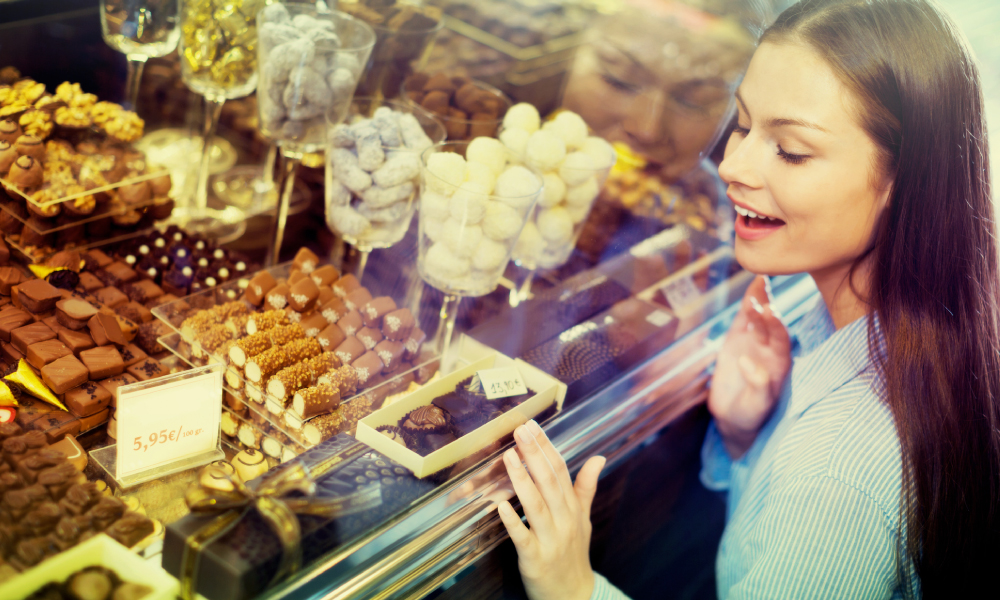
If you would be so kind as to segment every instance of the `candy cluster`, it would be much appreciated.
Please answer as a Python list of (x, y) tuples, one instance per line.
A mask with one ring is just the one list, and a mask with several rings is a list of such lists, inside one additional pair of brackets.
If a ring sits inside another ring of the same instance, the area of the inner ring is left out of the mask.
[(185, 83), (197, 92), (203, 94), (223, 95), (230, 98), (242, 97), (252, 92), (257, 84), (257, 57), (256, 52), (257, 36), (255, 19), (257, 12), (265, 6), (267, 0), (186, 0), (181, 3), (182, 38), (181, 43), (181, 59)]

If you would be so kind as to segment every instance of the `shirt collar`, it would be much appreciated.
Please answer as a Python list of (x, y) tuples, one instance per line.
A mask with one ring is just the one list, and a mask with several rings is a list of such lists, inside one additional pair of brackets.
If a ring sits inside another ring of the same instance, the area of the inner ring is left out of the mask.
[[(821, 301), (796, 324), (798, 347), (798, 355), (794, 357), (790, 377), (790, 397), (788, 410), (790, 414), (801, 414), (811, 406), (863, 372), (870, 366), (868, 342), (868, 316), (862, 317), (836, 331), (824, 302)], [(876, 336), (880, 335), (876, 316)]]

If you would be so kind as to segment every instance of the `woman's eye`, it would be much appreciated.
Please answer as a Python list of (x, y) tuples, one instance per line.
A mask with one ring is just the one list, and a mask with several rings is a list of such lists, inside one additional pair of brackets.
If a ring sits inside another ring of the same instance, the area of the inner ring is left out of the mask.
[(640, 91), (640, 87), (626, 82), (606, 72), (601, 74), (602, 79), (609, 85), (618, 90), (628, 93), (635, 94)]
[(801, 164), (806, 161), (809, 157), (809, 155), (788, 153), (779, 146), (778, 147), (778, 156), (787, 163), (796, 165)]
[(733, 129), (731, 133), (744, 137), (748, 135), (750, 130), (746, 127), (743, 127), (737, 124)]

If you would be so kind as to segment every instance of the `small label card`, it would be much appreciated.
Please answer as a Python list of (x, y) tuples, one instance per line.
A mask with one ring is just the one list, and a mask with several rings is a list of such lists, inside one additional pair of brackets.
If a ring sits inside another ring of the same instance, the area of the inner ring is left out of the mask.
[(165, 474), (177, 467), (189, 468), (211, 461), (220, 451), (220, 429), (222, 406), (222, 365), (216, 364), (145, 382), (119, 387), (116, 412), (118, 439), (117, 446), (116, 479), (123, 482), (136, 480), (146, 474)]
[(494, 399), (524, 394), (528, 391), (521, 374), (515, 366), (478, 370), (478, 375), (481, 381), (486, 395), (488, 399)]
[(686, 275), (667, 284), (663, 290), (665, 296), (671, 307), (676, 310), (695, 301), (701, 296), (701, 292), (694, 283), (691, 275)]

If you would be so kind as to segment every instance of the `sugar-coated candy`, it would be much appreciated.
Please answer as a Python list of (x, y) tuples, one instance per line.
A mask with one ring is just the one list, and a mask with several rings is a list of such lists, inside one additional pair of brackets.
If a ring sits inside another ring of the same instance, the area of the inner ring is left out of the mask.
[(515, 246), (515, 257), (534, 257), (545, 251), (546, 243), (534, 221), (528, 221), (523, 228)]
[(520, 214), (509, 205), (496, 201), (490, 201), (487, 205), (486, 215), (482, 223), (482, 229), (484, 234), (491, 239), (498, 241), (509, 239), (518, 233), (524, 222)]
[(356, 142), (351, 128), (345, 124), (341, 123), (331, 128), (328, 138), (331, 145), (336, 148), (352, 148)]
[(450, 217), (468, 225), (479, 223), (485, 215), (487, 203), (489, 200), (487, 188), (481, 184), (470, 182), (466, 182), (457, 189), (450, 201)]
[[(383, 208), (376, 208), (370, 203), (363, 203), (359, 204), (356, 210), (364, 217), (373, 223), (393, 223), (405, 217), (409, 211), (408, 203), (400, 201)], [(379, 188), (371, 188), (366, 194), (371, 191)], [(406, 185), (413, 185), (408, 183)]]
[(404, 113), (399, 116), (399, 125), (404, 144), (408, 148), (420, 152), (433, 145), (432, 141), (427, 135), (423, 128), (415, 116), (409, 113)]
[(415, 188), (411, 181), (407, 181), (399, 185), (388, 188), (384, 188), (377, 186), (373, 186), (365, 190), (362, 194), (362, 198), (369, 209), (375, 209), (384, 208), (408, 198), (413, 194)]
[(262, 16), (266, 24), (276, 24), (286, 22), (290, 20), (290, 16), (285, 6), (279, 2), (275, 4), (270, 4), (263, 9)]
[(286, 23), (280, 23), (276, 21), (268, 21), (258, 28), (258, 35), (263, 44), (270, 48), (299, 38), (300, 32), (292, 26)]
[(476, 162), (467, 162), (465, 179), (466, 183), (475, 183), (485, 188), (487, 194), (492, 193), (495, 185), (497, 174), (493, 172), (490, 168), (483, 164)]
[(420, 209), (423, 217), (430, 217), (431, 219), (444, 220), (448, 218), (450, 214), (450, 199), (442, 194), (429, 190), (425, 190), (421, 193), (420, 200)]
[(419, 175), (420, 165), (419, 159), (415, 153), (409, 152), (399, 152), (394, 154), (372, 173), (372, 178), (375, 184), (384, 188), (396, 186), (411, 181)]
[(327, 202), (327, 207), (334, 206), (345, 206), (349, 204), (351, 200), (351, 193), (340, 181), (331, 177), (325, 184), (325, 190)]
[(562, 178), (556, 173), (547, 173), (543, 175), (543, 193), (538, 202), (539, 206), (543, 208), (549, 208), (555, 206), (561, 202), (565, 196), (566, 192), (566, 185)]
[(369, 229), (371, 225), (370, 221), (349, 205), (343, 206), (327, 206), (327, 219), (329, 227), (346, 235), (353, 236), (357, 236), (362, 234)]
[(359, 128), (355, 130), (358, 165), (367, 172), (371, 172), (381, 166), (385, 159), (385, 155), (381, 143), (381, 139), (376, 129), (370, 126)]
[(477, 269), (485, 271), (491, 271), (496, 269), (502, 265), (506, 260), (510, 249), (507, 244), (500, 243), (488, 238), (483, 238), (478, 246), (472, 256), (472, 264)]
[(538, 177), (525, 167), (518, 165), (507, 168), (498, 178), (494, 190), (494, 195), (506, 203), (519, 210), (525, 210), (535, 201), (540, 189), (540, 183)]
[(471, 261), (454, 255), (445, 243), (439, 242), (432, 245), (427, 251), (425, 258), (425, 264), (431, 275), (443, 280), (450, 280), (459, 279), (469, 274), (471, 267)]
[(466, 258), (471, 257), (476, 248), (483, 238), (483, 229), (478, 225), (465, 225), (460, 221), (453, 219), (449, 219), (444, 226), (444, 241), (453, 254), (459, 257)]
[(599, 193), (600, 189), (595, 176), (591, 176), (580, 184), (568, 188), (566, 194), (566, 204), (576, 206), (589, 206)]
[(399, 128), (398, 119), (392, 109), (383, 105), (377, 109), (373, 115), (372, 122), (379, 133), (383, 146), (388, 147), (399, 147), (403, 146), (402, 136)]
[(554, 118), (543, 126), (543, 130), (550, 131), (562, 139), (568, 149), (576, 149), (583, 145), (588, 136), (588, 128), (584, 120), (576, 113), (569, 111), (561, 111)]
[(582, 145), (579, 150), (584, 153), (588, 154), (593, 160), (596, 168), (605, 168), (613, 164), (616, 158), (616, 154), (611, 144), (602, 138), (595, 136), (589, 136)]
[(551, 244), (561, 244), (565, 243), (571, 239), (573, 231), (573, 222), (571, 217), (564, 207), (554, 207), (553, 208), (542, 210), (539, 214), (537, 220), (538, 229), (544, 239)]
[(558, 171), (565, 184), (570, 187), (579, 185), (594, 175), (593, 171), (596, 167), (592, 158), (589, 154), (577, 151), (569, 153), (564, 160)]
[(523, 161), (525, 156), (528, 142), (532, 134), (522, 129), (512, 128), (506, 129), (500, 133), (499, 139), (508, 150), (508, 161), (515, 163)]
[(485, 165), (498, 175), (502, 172), (506, 163), (506, 151), (505, 147), (499, 140), (489, 137), (479, 137), (472, 140), (468, 145), (466, 151), (466, 160), (471, 163), (475, 162)]
[(329, 76), (326, 82), (332, 94), (336, 98), (342, 98), (350, 96), (353, 94), (357, 79), (356, 74), (345, 68), (336, 68)]
[(460, 155), (453, 152), (438, 152), (430, 155), (427, 161), (427, 170), (432, 176), (427, 179), (429, 186), (434, 190), (449, 196), (454, 190), (454, 186), (459, 186), (465, 180), (466, 160)]
[(530, 134), (536, 132), (540, 126), (540, 116), (536, 108), (531, 103), (518, 103), (511, 107), (504, 116), (503, 125), (505, 129), (509, 129), (513, 128), (523, 130)]
[(357, 156), (349, 150), (342, 148), (335, 148), (331, 150), (331, 157), (334, 177), (350, 190), (355, 193), (361, 193), (372, 185), (372, 180), (370, 175), (359, 167)]
[(550, 131), (540, 130), (532, 134), (528, 141), (525, 153), (525, 161), (531, 167), (543, 172), (554, 171), (566, 157), (566, 145), (562, 139)]

